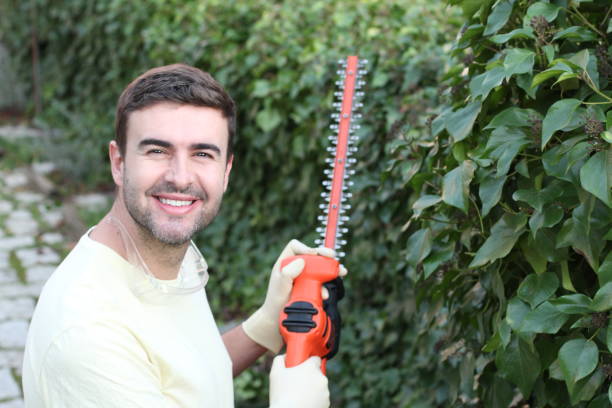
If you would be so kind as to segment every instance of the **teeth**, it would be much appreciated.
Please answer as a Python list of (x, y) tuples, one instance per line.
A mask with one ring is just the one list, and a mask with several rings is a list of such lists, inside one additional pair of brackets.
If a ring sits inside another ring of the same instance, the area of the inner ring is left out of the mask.
[(179, 207), (191, 205), (194, 201), (187, 201), (173, 200), (159, 197), (159, 201), (163, 203), (164, 204)]

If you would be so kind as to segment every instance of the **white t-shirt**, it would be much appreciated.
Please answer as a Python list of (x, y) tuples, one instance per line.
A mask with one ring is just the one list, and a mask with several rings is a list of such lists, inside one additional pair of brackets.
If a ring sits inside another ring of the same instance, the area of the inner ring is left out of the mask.
[(233, 407), (232, 369), (231, 361), (212, 316), (204, 289), (189, 294), (165, 295), (157, 291), (143, 294), (134, 289), (146, 282), (147, 276), (108, 247), (90, 238), (85, 234), (44, 286), (28, 332), (23, 371), (25, 406), (29, 408), (93, 407), (150, 408), (165, 407), (196, 408), (216, 408)]

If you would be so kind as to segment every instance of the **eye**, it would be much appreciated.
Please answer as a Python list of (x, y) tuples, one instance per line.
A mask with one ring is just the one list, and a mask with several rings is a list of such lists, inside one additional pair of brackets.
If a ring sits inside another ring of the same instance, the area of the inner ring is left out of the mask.
[(206, 152), (202, 151), (195, 153), (195, 156), (205, 158), (212, 158), (214, 157), (210, 154)]
[(149, 155), (157, 155), (165, 153), (162, 149), (151, 149), (147, 151), (148, 156)]

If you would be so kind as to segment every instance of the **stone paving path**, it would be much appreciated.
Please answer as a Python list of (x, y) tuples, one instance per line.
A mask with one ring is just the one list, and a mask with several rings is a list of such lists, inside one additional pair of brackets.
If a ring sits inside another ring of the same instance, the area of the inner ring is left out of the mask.
[[(56, 204), (40, 191), (40, 183), (54, 167), (52, 163), (38, 163), (30, 166), (7, 170), (0, 170), (0, 408), (18, 408), (23, 407), (21, 384), (21, 368), (27, 330), (39, 294), (45, 282), (76, 239), (63, 233), (69, 216), (64, 205), (60, 206)], [(106, 196), (92, 195), (69, 201), (89, 205), (105, 206)], [(11, 138), (19, 138), (28, 133), (22, 128), (0, 127), (0, 137)]]

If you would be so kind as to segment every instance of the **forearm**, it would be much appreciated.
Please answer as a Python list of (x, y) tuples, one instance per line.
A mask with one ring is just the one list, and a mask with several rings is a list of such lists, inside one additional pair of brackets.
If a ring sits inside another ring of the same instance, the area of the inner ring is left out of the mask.
[(250, 366), (261, 356), (268, 350), (252, 340), (247, 336), (242, 328), (242, 324), (238, 326), (228, 331), (222, 335), (223, 341), (232, 361), (233, 371), (233, 376), (236, 377), (243, 371)]

